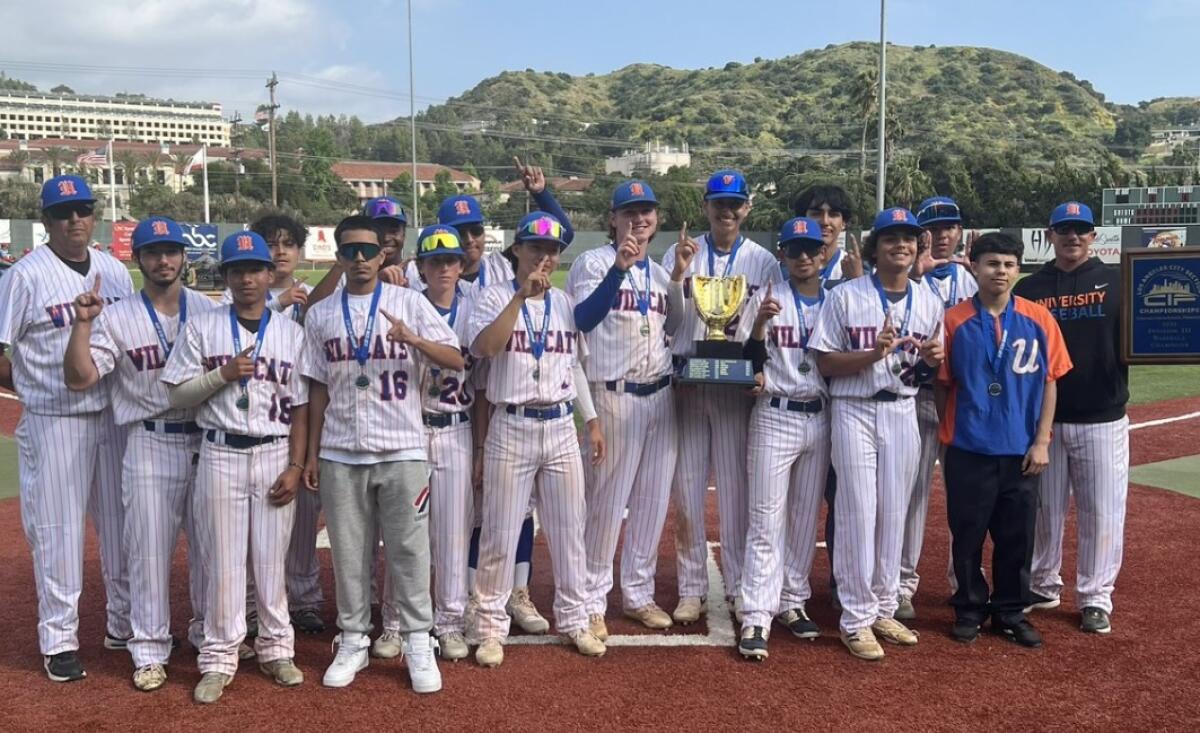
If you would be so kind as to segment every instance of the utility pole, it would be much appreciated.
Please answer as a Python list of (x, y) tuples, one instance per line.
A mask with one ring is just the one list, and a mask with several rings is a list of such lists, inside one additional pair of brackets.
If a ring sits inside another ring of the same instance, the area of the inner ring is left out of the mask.
[(233, 140), (233, 134), (236, 126), (242, 122), (242, 118), (239, 112), (235, 111), (234, 117), (230, 120), (231, 126), (231, 154), (234, 161), (234, 166), (233, 177), (235, 190), (234, 194), (236, 200), (240, 201), (240, 182), (241, 164), (240, 157), (243, 149)]
[(886, 103), (886, 0), (880, 0), (880, 46), (879, 69), (879, 114), (878, 155), (877, 194), (876, 199), (877, 211), (882, 211), (884, 207), (886, 184), (885, 135)]
[(269, 90), (270, 97), (269, 112), (270, 116), (268, 126), (268, 147), (271, 175), (272, 205), (278, 207), (278, 188), (276, 146), (276, 129), (275, 113), (278, 107), (276, 102), (275, 91), (279, 81), (274, 71), (266, 86)]
[(407, 9), (409, 58), (410, 66), (410, 130), (412, 165), (412, 193), (413, 201), (412, 210), (413, 224), (414, 228), (420, 226), (420, 217), (417, 174), (415, 111), (415, 83), (412, 12), (412, 0), (408, 0)]

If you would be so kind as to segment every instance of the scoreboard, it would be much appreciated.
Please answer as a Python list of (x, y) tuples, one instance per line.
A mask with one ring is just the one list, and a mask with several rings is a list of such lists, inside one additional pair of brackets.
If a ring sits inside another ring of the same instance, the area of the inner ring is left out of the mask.
[(1177, 186), (1169, 187), (1104, 189), (1102, 202), (1102, 226), (1174, 226), (1200, 225), (1200, 186)]

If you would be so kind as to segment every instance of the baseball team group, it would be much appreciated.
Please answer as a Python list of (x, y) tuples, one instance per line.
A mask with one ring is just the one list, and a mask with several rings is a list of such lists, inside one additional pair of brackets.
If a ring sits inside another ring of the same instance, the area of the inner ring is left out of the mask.
[[(575, 234), (536, 166), (517, 168), (538, 209), (523, 217), (507, 250), (485, 254), (484, 213), (471, 195), (450, 196), (406, 252), (407, 217), (396, 199), (375, 198), (336, 227), (337, 262), (314, 288), (295, 278), (307, 230), (285, 214), (266, 216), (222, 241), (220, 267), (227, 288), (219, 301), (182, 286), (186, 242), (178, 223), (156, 215), (137, 224), (131, 246), (145, 285), (136, 292), (127, 267), (91, 245), (96, 201), (84, 178), (59, 175), (42, 187), (43, 220), (49, 239), (0, 277), (0, 384), (15, 391), (24, 407), (17, 430), (21, 514), (36, 581), (39, 644), (49, 678), (61, 682), (83, 679), (78, 632), (87, 514), (97, 529), (106, 599), (105, 648), (129, 652), (137, 690), (163, 688), (176, 639), (170, 629), (170, 577), (179, 534), (186, 534), (191, 617), (185, 639), (198, 655), (197, 703), (215, 703), (245, 660), (288, 688), (304, 681), (294, 661), (294, 633), (324, 631), (317, 537), (322, 513), (331, 551), (338, 632), (323, 684), (343, 688), (375, 658), (403, 657), (415, 693), (441, 690), (437, 657), (499, 667), (512, 622), (531, 634), (550, 631), (528, 590), (535, 531), (543, 531), (553, 565), (555, 631), (585, 656), (606, 653), (608, 596), (618, 582), (621, 613), (653, 631), (702, 620), (709, 591), (705, 498), (715, 482), (722, 582), (741, 628), (737, 652), (750, 660), (765, 660), (773, 626), (807, 640), (822, 633), (807, 612), (822, 500), (840, 640), (857, 659), (880, 660), (883, 645), (916, 646), (920, 558), (934, 465), (940, 462), (947, 494), (954, 640), (973, 643), (983, 627), (1026, 648), (1043, 645), (1026, 614), (1061, 604), (1063, 526), (1073, 495), (1079, 531), (1075, 591), (1083, 633), (1110, 633), (1114, 583), (1121, 565), (1128, 472), (1127, 369), (1119, 358), (1119, 274), (1090, 255), (1095, 223), (1086, 204), (1064, 202), (1048, 218), (1055, 259), (1021, 279), (1022, 243), (1002, 233), (966, 234), (960, 208), (947, 196), (879, 212), (861, 246), (845, 230), (856, 216), (845, 190), (822, 184), (801, 192), (772, 249), (740, 233), (753, 202), (739, 171), (715, 171), (703, 190), (707, 232), (692, 239), (686, 227), (659, 263), (646, 255), (659, 224), (656, 194), (645, 180), (624, 180), (612, 192), (608, 243), (575, 256), (563, 290), (549, 279)], [(745, 277), (749, 298), (724, 332), (753, 366), (754, 387), (684, 383), (675, 375), (708, 330), (692, 296), (692, 275)], [(678, 601), (671, 614), (655, 603), (658, 549), (669, 505), (674, 505)], [(373, 637), (372, 605), (380, 605), (381, 631)], [(988, 536), (994, 552), (986, 574), (982, 554)]]

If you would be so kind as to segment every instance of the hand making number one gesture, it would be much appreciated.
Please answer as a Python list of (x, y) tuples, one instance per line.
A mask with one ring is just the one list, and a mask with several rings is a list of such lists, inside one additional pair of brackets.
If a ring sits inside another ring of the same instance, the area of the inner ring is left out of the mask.
[(692, 239), (688, 237), (688, 224), (684, 222), (681, 228), (675, 251), (675, 258), (672, 279), (678, 282), (682, 280), (699, 248), (698, 244)]
[(100, 295), (101, 283), (101, 275), (97, 273), (91, 290), (79, 294), (74, 301), (75, 319), (79, 321), (89, 322), (95, 319), (103, 311), (104, 303)]

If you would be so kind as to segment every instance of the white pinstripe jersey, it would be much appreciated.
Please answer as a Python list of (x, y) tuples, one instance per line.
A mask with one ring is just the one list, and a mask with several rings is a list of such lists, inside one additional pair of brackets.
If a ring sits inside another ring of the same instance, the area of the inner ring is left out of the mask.
[(127, 269), (120, 261), (101, 251), (89, 249), (90, 265), (86, 278), (67, 266), (48, 246), (42, 246), (25, 256), (0, 277), (0, 344), (7, 346), (13, 369), (14, 385), (25, 410), (44, 415), (77, 415), (98, 412), (110, 404), (109, 385), (104, 381), (83, 392), (72, 392), (65, 386), (63, 367), (66, 348), (74, 318), (74, 301), (77, 296), (92, 289), (98, 273), (101, 278), (101, 296), (108, 305), (133, 295), (132, 281)]
[[(269, 288), (267, 306), (276, 312), (282, 312), (283, 308), (277, 299), (286, 288)], [(299, 323), (303, 323), (303, 315), (304, 309), (298, 304), (293, 304), (286, 309), (291, 319)], [(222, 306), (233, 303), (230, 290), (228, 288), (223, 292), (219, 302)], [(293, 278), (293, 281), (307, 293), (311, 293), (313, 288), (305, 282)], [(344, 284), (344, 275), (341, 283)]]
[[(707, 328), (700, 319), (691, 297), (690, 274), (723, 276), (730, 254), (713, 250), (707, 232), (695, 240), (699, 246), (690, 264), (684, 284), (685, 305), (683, 319), (672, 343), (672, 353), (677, 356), (691, 356), (694, 351), (694, 341), (704, 339)], [(734, 276), (741, 274), (746, 276), (748, 288), (747, 298), (769, 282), (783, 283), (778, 258), (747, 237), (740, 248), (727, 275)], [(662, 266), (669, 273), (673, 272), (676, 245), (672, 245), (663, 256)], [(740, 313), (726, 326), (726, 334), (731, 337), (735, 334), (740, 318)], [(715, 255), (713, 273), (709, 267), (709, 251)]]
[[(411, 289), (383, 284), (375, 326), (365, 367), (360, 367), (354, 355), (354, 349), (364, 335), (372, 294), (348, 297), (354, 336), (347, 335), (342, 308), (342, 288), (314, 305), (306, 317), (305, 327), (309, 356), (301, 373), (328, 386), (329, 398), (320, 445), (324, 449), (357, 453), (393, 453), (401, 451), (418, 451), (424, 456), (428, 440), (421, 417), (420, 372), (427, 361), (417, 349), (386, 339), (391, 322), (381, 313), (385, 310), (422, 338), (434, 342), (458, 347), (458, 338), (425, 297)], [(364, 373), (370, 383), (365, 389), (357, 387), (355, 381)]]
[[(589, 382), (624, 380), (643, 383), (653, 382), (671, 371), (670, 350), (665, 326), (668, 310), (669, 273), (652, 260), (647, 260), (648, 270), (639, 265), (632, 267), (623, 278), (612, 308), (592, 331), (588, 332), (589, 357), (584, 366)], [(616, 251), (610, 243), (581, 254), (572, 265), (567, 278), (567, 291), (576, 304), (583, 301), (595, 291), (615, 263)], [(647, 318), (640, 315), (638, 298), (646, 292), (648, 276), (651, 282)], [(643, 323), (649, 326), (649, 333), (642, 334)]]
[[(772, 295), (780, 305), (780, 313), (767, 323), (765, 344), (768, 360), (764, 366), (765, 394), (794, 400), (807, 401), (827, 396), (826, 382), (817, 369), (815, 355), (802, 347), (806, 333), (810, 337), (819, 319), (823, 305), (819, 301), (810, 305), (801, 302), (802, 312), (797, 310), (790, 285), (772, 286)], [(736, 339), (745, 343), (750, 337), (756, 315), (768, 291), (763, 287), (748, 301), (737, 332)], [(807, 372), (801, 373), (801, 364), (807, 364)]]
[[(476, 298), (471, 294), (457, 295), (457, 313), (453, 309), (447, 314), (439, 314), (453, 330), (459, 342), (466, 364), (465, 371), (449, 371), (425, 362), (421, 371), (420, 391), (423, 413), (453, 413), (466, 411), (473, 405), (478, 375), (476, 367), (486, 361), (476, 359), (469, 351), (468, 331), (470, 317)], [(436, 394), (431, 394), (431, 388), (435, 388)], [(455, 320), (450, 323), (451, 315)]]
[[(308, 380), (302, 376), (307, 358), (304, 346), (304, 330), (300, 325), (272, 311), (253, 375), (248, 381), (249, 410), (238, 410), (236, 403), (241, 393), (238, 381), (228, 382), (199, 407), (196, 421), (203, 428), (254, 436), (286, 436), (290, 433), (292, 408), (308, 403)], [(233, 306), (221, 306), (188, 319), (182, 338), (178, 338), (160, 378), (166, 384), (177, 385), (225, 364), (239, 353), (233, 342), (229, 313)], [(241, 349), (256, 345), (256, 336), (238, 323)]]
[[(91, 358), (102, 377), (116, 371), (110, 382), (115, 423), (122, 425), (152, 419), (183, 421), (194, 419), (195, 409), (170, 409), (166, 386), (159, 380), (168, 359), (139, 293), (104, 309), (93, 325), (90, 346)], [(204, 294), (184, 288), (188, 320), (220, 307)], [(158, 313), (160, 324), (169, 343), (175, 343), (179, 330), (179, 315), (168, 317)]]
[(923, 276), (922, 282), (931, 292), (936, 294), (943, 304), (944, 308), (948, 309), (959, 303), (972, 297), (978, 292), (978, 286), (974, 277), (968, 268), (959, 264), (953, 263), (949, 265), (952, 269), (951, 275), (943, 278), (935, 278), (928, 274)]
[[(810, 341), (810, 349), (827, 353), (865, 351), (874, 348), (878, 331), (882, 328), (885, 316), (879, 295), (870, 276), (864, 276), (840, 284), (827, 293), (826, 302)], [(882, 389), (906, 396), (914, 395), (917, 389), (911, 370), (920, 358), (915, 347), (907, 344), (904, 350), (892, 353), (858, 374), (831, 378), (829, 388), (832, 397), (869, 397)], [(943, 306), (929, 288), (920, 283), (909, 281), (912, 294), (912, 315), (906, 318), (906, 298), (890, 303), (891, 321), (899, 336), (911, 335), (922, 341), (933, 335), (944, 316)], [(901, 367), (901, 374), (896, 376), (891, 369), (898, 363)], [(907, 320), (907, 328), (901, 329)]]
[[(534, 359), (524, 317), (519, 312), (504, 349), (489, 360), (485, 391), (492, 404), (547, 405), (573, 400), (576, 396), (573, 371), (576, 362), (581, 361), (588, 351), (582, 337), (576, 330), (573, 313), (574, 303), (566, 293), (552, 287), (545, 297), (551, 299), (551, 316), (547, 331), (545, 351), (539, 361)], [(511, 300), (515, 293), (512, 280), (489, 286), (483, 290), (475, 304), (467, 332), (469, 342), (473, 343), (481, 331), (491, 324)], [(526, 304), (534, 337), (540, 337), (545, 308), (545, 300), (526, 300)], [(539, 373), (539, 379), (534, 379), (535, 368)]]

